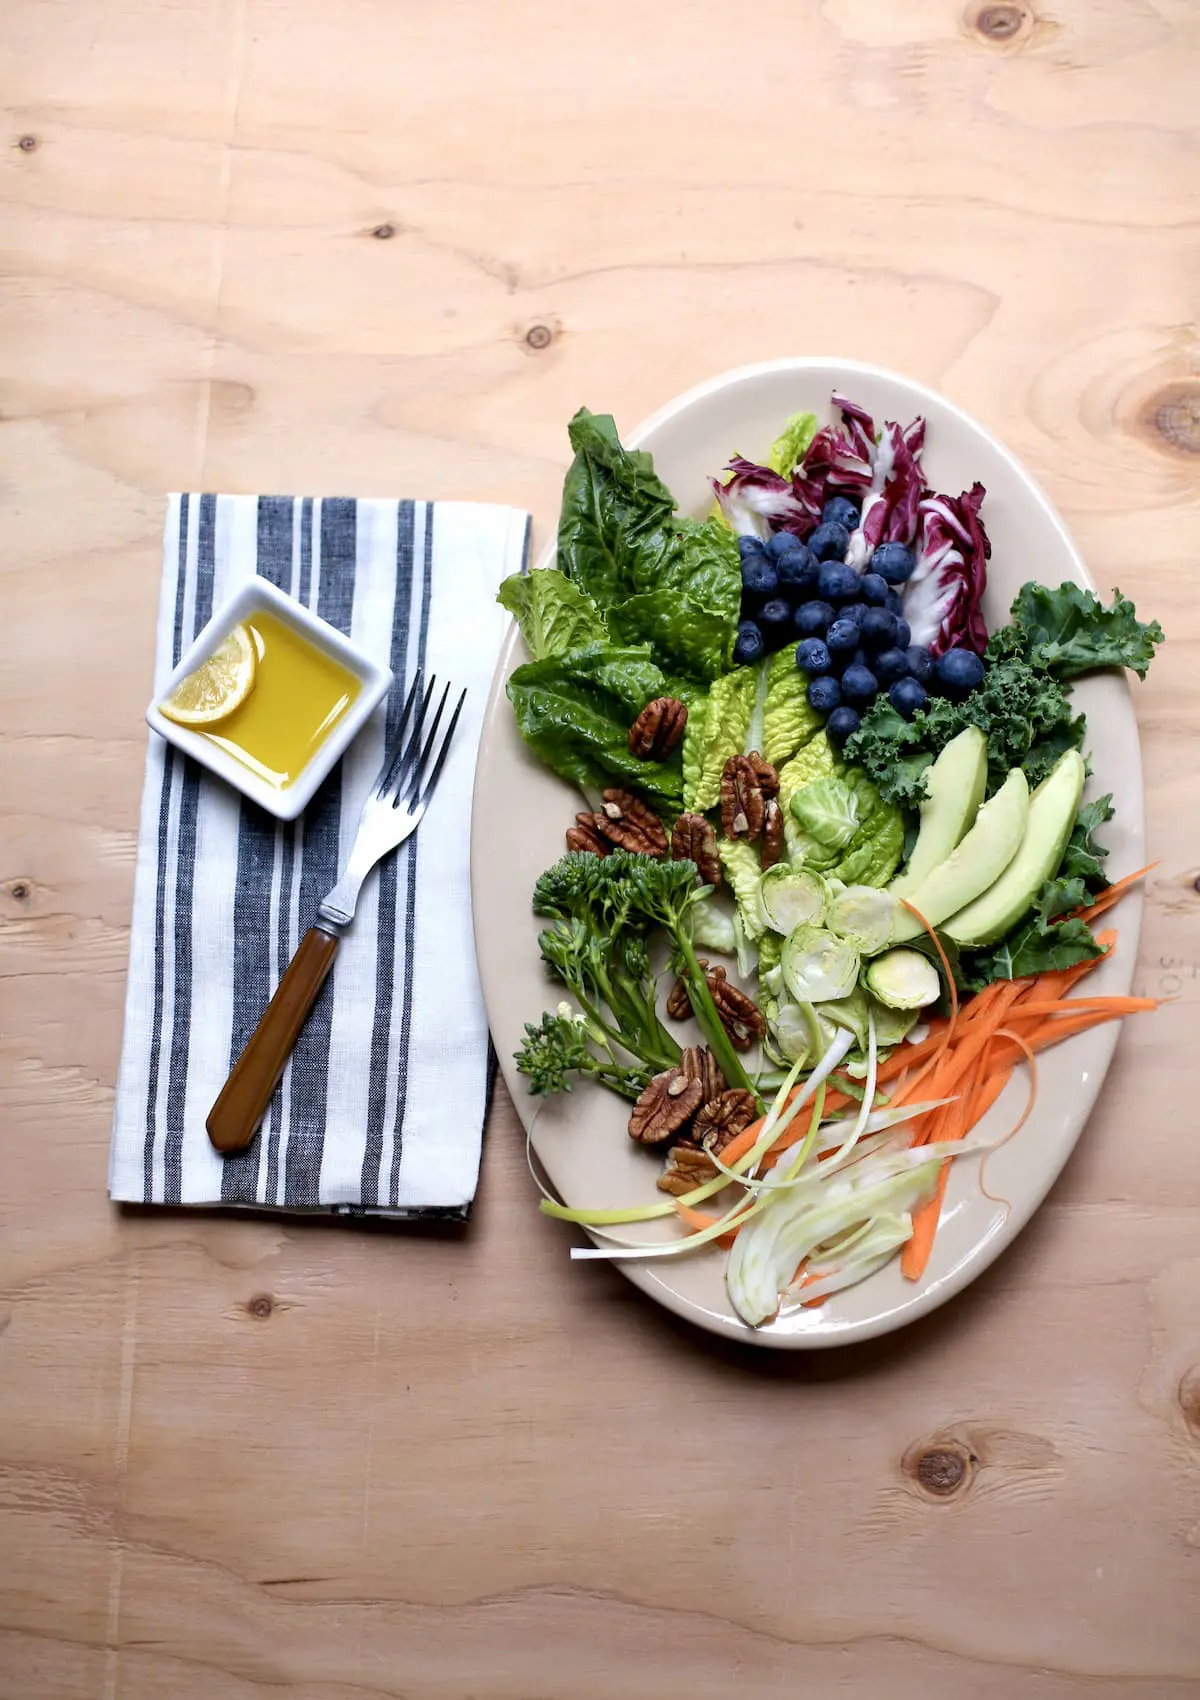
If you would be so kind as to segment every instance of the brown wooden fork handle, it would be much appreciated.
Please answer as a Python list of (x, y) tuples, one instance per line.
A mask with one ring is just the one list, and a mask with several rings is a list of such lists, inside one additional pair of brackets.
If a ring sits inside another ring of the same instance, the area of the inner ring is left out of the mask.
[(337, 935), (316, 925), (307, 932), (213, 1106), (206, 1124), (213, 1146), (223, 1153), (239, 1152), (249, 1144), (271, 1098), (306, 1019), (332, 967), (340, 940)]

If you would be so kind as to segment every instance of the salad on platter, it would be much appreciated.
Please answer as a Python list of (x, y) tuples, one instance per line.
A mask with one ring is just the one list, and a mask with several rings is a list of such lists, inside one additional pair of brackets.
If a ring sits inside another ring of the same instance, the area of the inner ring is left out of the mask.
[[(600, 1210), (542, 1201), (546, 1213), (585, 1226), (599, 1244), (573, 1256), (656, 1259), (721, 1248), (730, 1305), (751, 1327), (858, 1283), (899, 1255), (904, 1276), (919, 1281), (930, 1258), (950, 1161), (987, 1148), (974, 1130), (1020, 1067), (1034, 1103), (1037, 1053), (1101, 1022), (1155, 1006), (1150, 998), (1090, 998), (1075, 989), (1118, 938), (1099, 921), (1143, 871), (1110, 884), (1097, 832), (1113, 814), (1109, 796), (1085, 797), (1087, 724), (1070, 697), (1074, 680), (1103, 668), (1145, 673), (1163, 633), (1116, 590), (1109, 605), (1076, 584), (1023, 584), (1004, 624), (989, 632), (982, 613), (990, 552), (982, 484), (955, 495), (931, 488), (922, 465), (926, 422), (881, 422), (838, 393), (833, 424), (792, 416), (761, 465), (737, 455), (713, 479), (713, 508), (703, 520), (680, 516), (648, 453), (624, 448), (611, 418), (581, 410), (574, 419), (554, 566), (511, 577), (500, 589), (531, 657), (509, 676), (507, 693), (525, 744), (578, 792), (573, 821), (564, 805), (564, 855), (539, 878), (531, 895), (555, 1006), (528, 1022), (516, 1063), (533, 1094), (558, 1094), (589, 1078), (626, 1100), (628, 1137), (648, 1152), (662, 1200)], [(638, 1224), (675, 1221), (676, 1237), (638, 1242)]]

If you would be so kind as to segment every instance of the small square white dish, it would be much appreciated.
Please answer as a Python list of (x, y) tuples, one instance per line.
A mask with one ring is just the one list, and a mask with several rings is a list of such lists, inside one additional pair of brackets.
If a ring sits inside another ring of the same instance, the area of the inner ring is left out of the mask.
[[(158, 734), (282, 821), (296, 819), (392, 687), (393, 672), (377, 664), (338, 630), (265, 579), (257, 577), (247, 582), (213, 615), (164, 682), (146, 712), (147, 724)], [(204, 662), (232, 630), (261, 611), (270, 612), (360, 681), (357, 696), (309, 757), (295, 778), (283, 785), (270, 782), (203, 732), (179, 724), (164, 716), (159, 707), (180, 681)]]

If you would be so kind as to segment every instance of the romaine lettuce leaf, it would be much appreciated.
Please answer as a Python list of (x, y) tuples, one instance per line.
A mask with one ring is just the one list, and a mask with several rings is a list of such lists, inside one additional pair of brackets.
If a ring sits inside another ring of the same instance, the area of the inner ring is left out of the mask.
[(861, 884), (882, 887), (890, 881), (902, 859), (904, 843), (904, 817), (898, 808), (884, 801), (864, 774), (851, 770), (847, 775), (847, 781), (855, 787), (860, 815), (858, 829), (833, 871), (847, 885)]
[(730, 756), (743, 753), (744, 741), (753, 711), (758, 680), (757, 668), (743, 667), (726, 674), (714, 682), (706, 696), (698, 697), (690, 706), (682, 750), (682, 763), (685, 807), (702, 812), (716, 806), (719, 801), (721, 773)]
[(820, 731), (823, 724), (822, 717), (809, 706), (807, 699), (807, 678), (796, 665), (792, 646), (787, 646), (770, 657), (766, 663), (767, 687), (763, 718), (762, 755), (778, 770), (796, 754), (798, 750)]
[(817, 417), (811, 413), (796, 413), (789, 418), (783, 430), (770, 449), (767, 462), (771, 470), (786, 479), (790, 479), (807, 452), (817, 432)]
[(837, 853), (827, 853), (827, 857), (812, 857), (811, 850), (816, 846), (802, 831), (791, 810), (791, 800), (799, 790), (814, 779), (839, 775), (843, 765), (823, 731), (813, 736), (779, 771), (779, 804), (783, 814), (786, 841), (790, 860), (802, 860), (808, 865), (831, 866)]
[(608, 635), (602, 615), (592, 600), (562, 573), (555, 569), (538, 569), (525, 574), (513, 574), (501, 584), (496, 598), (516, 619), (532, 659), (538, 661), (593, 643), (606, 641)]
[(678, 751), (665, 763), (639, 760), (628, 749), (628, 729), (638, 713), (653, 697), (671, 693), (671, 684), (645, 648), (592, 644), (565, 654), (525, 664), (513, 672), (506, 688), (523, 738), (547, 766), (582, 789), (599, 790), (616, 782), (633, 788), (664, 813), (676, 813), (682, 805), (683, 783)]
[(745, 938), (751, 942), (760, 941), (766, 929), (757, 904), (758, 888), (762, 873), (761, 859), (756, 848), (742, 840), (730, 840), (722, 838), (717, 845), (725, 877), (735, 897), (738, 916)]

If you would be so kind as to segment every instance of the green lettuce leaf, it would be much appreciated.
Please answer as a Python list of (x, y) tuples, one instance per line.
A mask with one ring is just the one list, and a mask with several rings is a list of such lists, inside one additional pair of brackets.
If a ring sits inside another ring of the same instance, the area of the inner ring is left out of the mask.
[(903, 857), (905, 830), (904, 816), (897, 807), (884, 801), (865, 774), (851, 770), (846, 779), (856, 790), (860, 825), (833, 871), (846, 885), (859, 884), (882, 887), (891, 880)]
[(558, 566), (601, 610), (615, 639), (623, 643), (650, 642), (657, 659), (670, 670), (705, 683), (719, 676), (731, 662), (742, 593), (737, 540), (718, 522), (676, 518), (674, 498), (654, 472), (651, 457), (644, 451), (628, 451), (621, 445), (612, 418), (581, 410), (570, 423), (570, 439), (576, 455), (566, 477), (558, 535)]
[(773, 655), (766, 661), (767, 686), (763, 717), (762, 754), (777, 770), (822, 729), (823, 718), (809, 706), (807, 699), (807, 678), (796, 665), (793, 647), (787, 646)]
[(853, 788), (839, 778), (830, 777), (811, 781), (797, 791), (790, 799), (790, 809), (802, 829), (819, 843), (827, 848), (840, 850), (849, 844), (859, 825), (858, 802)]
[(784, 478), (791, 478), (807, 452), (817, 431), (818, 423), (816, 416), (811, 413), (797, 413), (789, 418), (783, 431), (773, 444), (769, 453), (767, 463), (771, 469)]
[[(1031, 581), (1022, 587), (1011, 607), (1010, 618), (1020, 638), (1021, 652), (1035, 665), (1066, 681), (1105, 667), (1125, 667), (1144, 678), (1157, 645), (1165, 639), (1159, 622), (1139, 623), (1133, 602), (1114, 589), (1112, 606), (1106, 610), (1094, 593), (1068, 581), (1054, 589)], [(1005, 635), (999, 647), (1009, 650), (1012, 640)]]
[(606, 640), (608, 635), (602, 615), (593, 601), (562, 573), (554, 569), (540, 569), (524, 574), (513, 574), (501, 584), (496, 598), (516, 619), (526, 646), (534, 661), (564, 654), (573, 649)]
[(682, 749), (682, 764), (685, 807), (703, 812), (716, 806), (719, 801), (720, 780), (723, 769), (730, 756), (743, 753), (745, 739), (753, 711), (758, 680), (757, 668), (743, 667), (726, 674), (714, 682), (706, 696), (697, 697), (690, 706)]
[(722, 838), (718, 844), (718, 850), (725, 877), (734, 895), (744, 936), (751, 942), (759, 942), (766, 929), (758, 908), (757, 895), (762, 872), (761, 860), (757, 848), (741, 840), (729, 840)]
[(523, 738), (547, 766), (582, 789), (600, 790), (615, 783), (631, 787), (664, 813), (677, 813), (682, 806), (683, 784), (678, 751), (665, 763), (639, 760), (628, 749), (628, 729), (641, 708), (654, 697), (671, 693), (671, 684), (645, 648), (592, 644), (567, 654), (525, 664), (513, 672), (506, 688)]
[(652, 457), (646, 451), (627, 451), (620, 443), (613, 418), (581, 409), (570, 422), (569, 435), (575, 457), (565, 479), (558, 534), (559, 567), (604, 610), (627, 595), (653, 588), (657, 579), (652, 567), (666, 546), (666, 527), (676, 507), (671, 493), (654, 472)]

